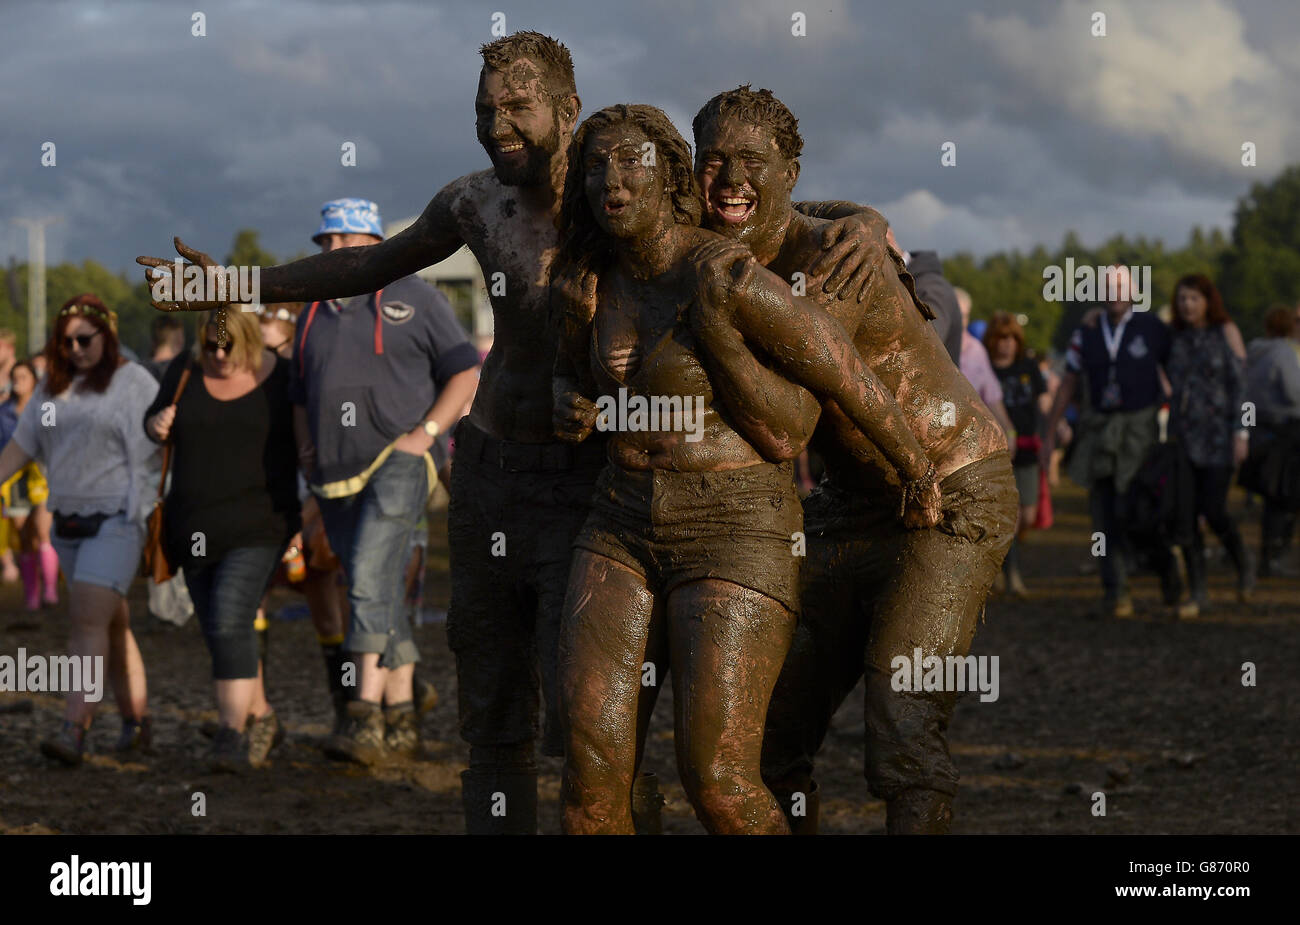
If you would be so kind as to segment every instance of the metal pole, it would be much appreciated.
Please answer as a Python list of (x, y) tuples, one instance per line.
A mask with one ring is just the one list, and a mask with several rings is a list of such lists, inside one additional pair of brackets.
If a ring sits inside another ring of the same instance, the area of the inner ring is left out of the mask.
[(57, 217), (49, 217), (41, 219), (15, 219), (17, 223), (27, 228), (29, 257), (28, 302), (28, 351), (33, 355), (43, 350), (46, 340), (46, 288), (45, 227), (61, 220)]

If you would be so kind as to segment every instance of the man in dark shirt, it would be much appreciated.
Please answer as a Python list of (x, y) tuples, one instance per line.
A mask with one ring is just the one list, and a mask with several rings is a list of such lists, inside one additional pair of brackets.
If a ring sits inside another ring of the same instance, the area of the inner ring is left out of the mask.
[[(412, 678), (418, 656), (404, 605), (405, 572), (412, 534), (436, 482), (435, 439), (454, 426), (476, 385), (478, 358), (444, 295), (412, 274), (368, 295), (309, 304), (300, 314), (295, 329), (290, 391), (303, 470), (318, 501), (326, 533), (347, 577), (352, 617), (344, 647), (357, 666), (357, 696), (348, 706), (344, 724), (325, 749), (333, 757), (371, 765), (386, 754), (385, 725), (391, 738), (416, 744)], [(366, 200), (344, 199), (326, 203), (314, 241), (325, 251), (376, 244), (384, 238), (376, 205)]]
[[(1070, 465), (1070, 476), (1088, 488), (1094, 539), (1094, 556), (1098, 554), (1106, 614), (1119, 619), (1134, 615), (1127, 580), (1127, 562), (1131, 558), (1125, 497), (1132, 479), (1159, 438), (1157, 414), (1167, 395), (1162, 369), (1171, 347), (1168, 327), (1154, 315), (1132, 309), (1127, 267), (1108, 267), (1112, 294), (1116, 293), (1095, 325), (1084, 324), (1073, 332), (1066, 355), (1066, 370), (1047, 419), (1041, 457), (1045, 466), (1054, 448), (1057, 424), (1078, 390), (1080, 376), (1085, 378), (1089, 411), (1081, 423)], [(1175, 604), (1181, 591), (1175, 563), (1168, 547), (1154, 549), (1167, 603)]]
[(897, 242), (891, 225), (887, 232), (887, 239), (892, 247), (902, 255), (907, 269), (914, 281), (916, 294), (934, 313), (933, 324), (954, 364), (960, 365), (963, 325), (961, 311), (954, 287), (943, 275), (941, 263), (935, 251), (903, 251)]

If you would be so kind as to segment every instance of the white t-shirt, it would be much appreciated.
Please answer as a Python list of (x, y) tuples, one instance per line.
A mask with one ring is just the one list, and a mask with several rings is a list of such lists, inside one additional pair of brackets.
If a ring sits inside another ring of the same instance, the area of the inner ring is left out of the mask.
[(143, 424), (144, 414), (158, 392), (158, 383), (144, 367), (129, 361), (117, 369), (104, 393), (79, 390), (80, 375), (63, 395), (50, 397), (45, 380), (40, 381), (20, 418), (13, 438), (22, 450), (42, 465), (49, 485), (49, 510), (65, 514), (110, 514), (126, 510), (128, 519), (143, 520), (146, 496), (158, 486), (149, 484), (149, 473), (159, 471), (154, 458), (160, 449), (146, 435)]

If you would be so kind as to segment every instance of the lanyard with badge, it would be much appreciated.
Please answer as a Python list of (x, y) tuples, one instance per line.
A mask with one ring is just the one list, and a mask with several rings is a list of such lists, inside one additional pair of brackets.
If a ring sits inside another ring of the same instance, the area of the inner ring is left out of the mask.
[(1104, 342), (1110, 361), (1108, 366), (1107, 383), (1102, 392), (1099, 409), (1111, 411), (1122, 407), (1122, 397), (1118, 380), (1117, 363), (1122, 337), (1130, 316), (1126, 316), (1112, 332), (1107, 316), (1103, 313), (1100, 324)]

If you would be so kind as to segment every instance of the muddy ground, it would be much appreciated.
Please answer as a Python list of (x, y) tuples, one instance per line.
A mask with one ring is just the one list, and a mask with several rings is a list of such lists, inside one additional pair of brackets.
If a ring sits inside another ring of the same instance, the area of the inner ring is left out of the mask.
[[(1279, 833), (1300, 831), (1300, 579), (1266, 580), (1250, 605), (1236, 604), (1230, 567), (1216, 558), (1210, 575), (1214, 610), (1193, 623), (1164, 620), (1154, 577), (1144, 575), (1134, 584), (1138, 618), (1114, 623), (1089, 618), (1100, 596), (1097, 576), (1083, 573), (1090, 563), (1082, 493), (1063, 486), (1055, 529), (1035, 535), (1023, 555), (1032, 601), (991, 600), (972, 652), (1000, 658), (1000, 698), (989, 704), (965, 694), (954, 716), (950, 742), (963, 778), (953, 828), (965, 833)], [(427, 758), (367, 771), (323, 759), (318, 746), (331, 717), (319, 651), (309, 621), (273, 623), (269, 665), (270, 697), (290, 731), (271, 768), (234, 777), (207, 774), (198, 725), (215, 714), (210, 701), (208, 658), (194, 621), (182, 629), (161, 629), (145, 620), (145, 589), (138, 583), (132, 594), (133, 615), (147, 669), (158, 750), (150, 757), (123, 763), (107, 753), (119, 727), (114, 707), (105, 706), (92, 734), (99, 752), (77, 771), (54, 767), (38, 754), (37, 742), (58, 726), (59, 697), (0, 693), (0, 833), (460, 833), (459, 775), (468, 755), (456, 732), (454, 667), (441, 623), (418, 627), (417, 638), (443, 701), (424, 721)], [(819, 763), (823, 833), (883, 833), (884, 805), (870, 796), (861, 777), (861, 687), (841, 708)], [(0, 588), (0, 654), (61, 652), (65, 642), (63, 611), (24, 615), (17, 587)], [(665, 827), (669, 833), (701, 832), (674, 774), (669, 702), (659, 703), (646, 766), (658, 771), (667, 796)], [(426, 602), (439, 609), (447, 606), (445, 515), (434, 518)], [(543, 759), (541, 829), (557, 833), (558, 760)], [(1249, 542), (1257, 542), (1258, 509), (1246, 512), (1234, 497)], [(207, 817), (192, 816), (192, 793), (205, 793)], [(1242, 686), (1242, 664), (1256, 665), (1257, 686)], [(1092, 815), (1096, 791), (1106, 792), (1106, 816)], [(290, 591), (278, 591), (276, 606), (301, 600)]]

